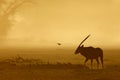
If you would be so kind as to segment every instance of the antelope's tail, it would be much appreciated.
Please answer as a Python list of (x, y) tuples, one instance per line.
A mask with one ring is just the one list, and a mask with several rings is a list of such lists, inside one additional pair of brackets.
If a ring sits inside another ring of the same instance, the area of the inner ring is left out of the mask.
[(102, 68), (104, 67), (103, 64), (103, 51), (101, 49), (100, 60), (101, 60)]

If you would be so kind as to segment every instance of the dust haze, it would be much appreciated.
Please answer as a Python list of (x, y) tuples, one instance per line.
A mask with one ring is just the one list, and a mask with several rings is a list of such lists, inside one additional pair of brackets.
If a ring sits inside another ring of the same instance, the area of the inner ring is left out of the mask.
[[(119, 9), (120, 1), (118, 0), (90, 0), (92, 1), (86, 0), (49, 0), (9, 0), (1, 0), (0, 3), (0, 79), (3, 80), (47, 80), (89, 80), (119, 80), (120, 72), (120, 44), (120, 25), (119, 21), (120, 13)], [(91, 61), (89, 60), (85, 65), (84, 63), (85, 57), (80, 54), (76, 55), (74, 54), (76, 49), (78, 49), (78, 45), (80, 48), (83, 47), (79, 45), (85, 38), (89, 34), (91, 35), (87, 40), (83, 42), (84, 48), (91, 46), (95, 48), (100, 48), (103, 50), (103, 54), (104, 68), (102, 68), (100, 61), (99, 68), (97, 68), (97, 62), (93, 59), (93, 69), (91, 69)]]

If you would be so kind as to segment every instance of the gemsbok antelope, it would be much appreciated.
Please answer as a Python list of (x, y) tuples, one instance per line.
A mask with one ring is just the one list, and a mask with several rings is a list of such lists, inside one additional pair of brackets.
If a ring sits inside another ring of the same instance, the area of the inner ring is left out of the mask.
[(86, 58), (84, 62), (84, 66), (88, 60), (91, 60), (91, 69), (93, 69), (93, 60), (94, 58), (97, 62), (97, 70), (99, 67), (99, 58), (100, 58), (102, 66), (103, 69), (103, 52), (101, 48), (87, 47), (85, 47), (81, 44), (91, 35), (88, 35), (79, 45), (75, 52), (75, 54), (79, 54), (79, 53), (85, 57)]

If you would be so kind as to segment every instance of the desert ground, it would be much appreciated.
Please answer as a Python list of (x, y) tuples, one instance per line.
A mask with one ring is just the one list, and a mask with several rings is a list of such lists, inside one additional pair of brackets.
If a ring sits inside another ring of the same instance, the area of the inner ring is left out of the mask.
[[(90, 62), (87, 63), (85, 67), (83, 64), (84, 59), (85, 58), (80, 55), (74, 55), (73, 50), (57, 50), (39, 51), (38, 49), (37, 53), (35, 49), (35, 51), (17, 51), (8, 51), (6, 52), (1, 50), (1, 53), (5, 53), (3, 54), (1, 54), (0, 63), (0, 80), (120, 80), (120, 57), (119, 50), (105, 50), (104, 53), (104, 69), (96, 69), (96, 63), (94, 60), (94, 69), (90, 69)], [(14, 53), (19, 53), (18, 52), (22, 54), (16, 54)], [(9, 54), (9, 56), (5, 54), (10, 53)], [(31, 52), (31, 54), (27, 54), (30, 53)], [(37, 54), (40, 53), (42, 54)]]

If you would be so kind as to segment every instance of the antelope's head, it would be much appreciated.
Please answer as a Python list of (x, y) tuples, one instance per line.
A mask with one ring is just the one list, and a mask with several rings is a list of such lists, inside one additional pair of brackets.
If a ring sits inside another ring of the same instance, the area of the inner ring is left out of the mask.
[(80, 46), (79, 45), (75, 52), (75, 54), (81, 53), (80, 52), (84, 47), (84, 45)]
[(88, 35), (79, 45), (74, 53), (76, 54), (80, 53), (80, 52), (84, 47), (85, 46), (81, 44), (91, 35)]

